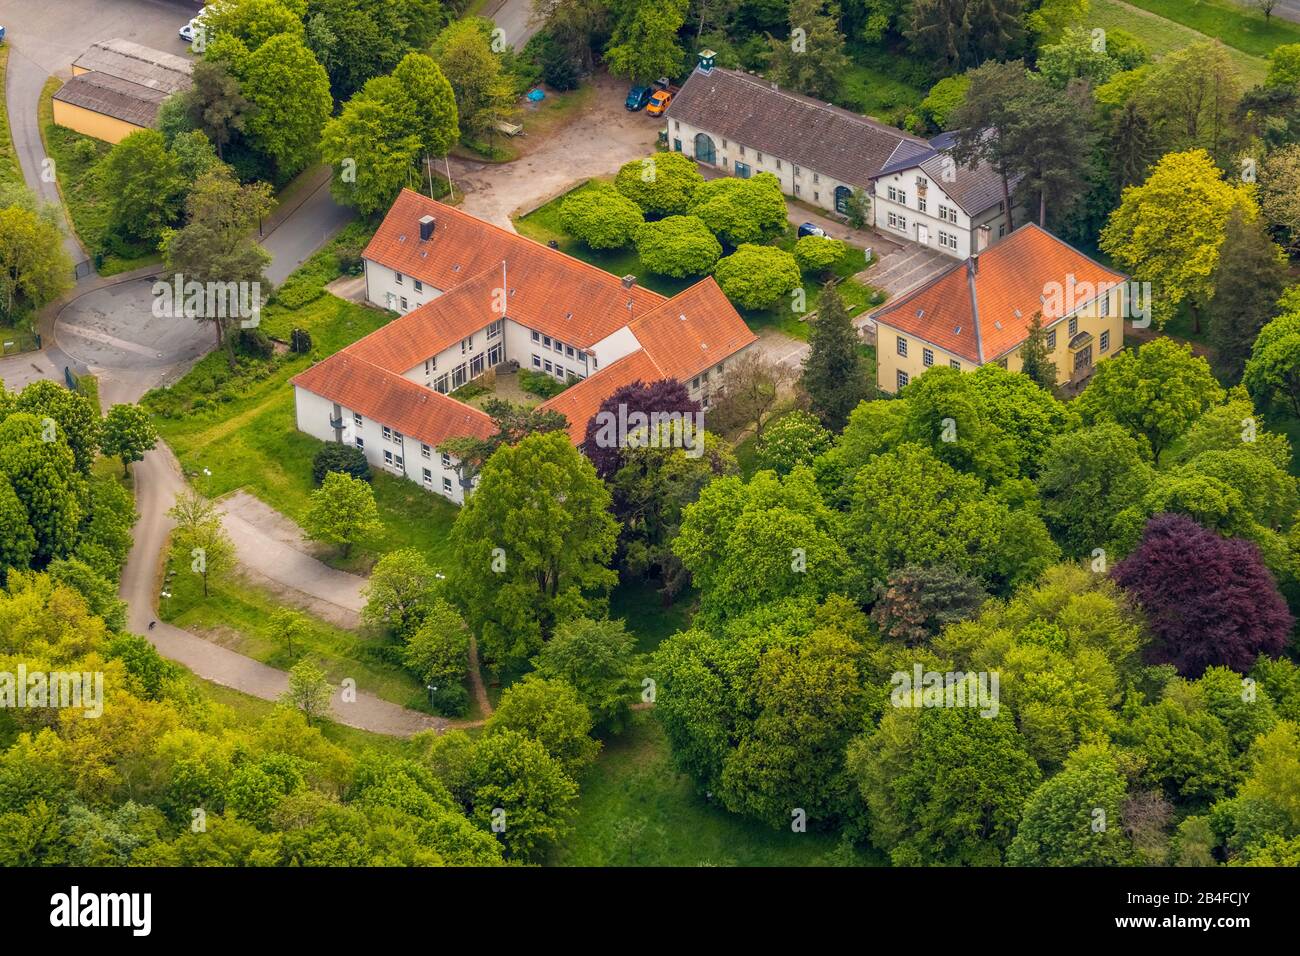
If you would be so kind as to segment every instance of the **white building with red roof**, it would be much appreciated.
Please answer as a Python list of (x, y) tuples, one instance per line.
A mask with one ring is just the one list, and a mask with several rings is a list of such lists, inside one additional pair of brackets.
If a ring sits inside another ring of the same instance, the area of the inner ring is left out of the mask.
[(487, 436), (495, 429), (486, 413), (450, 397), (451, 392), (510, 361), (570, 384), (564, 392), (543, 404), (566, 415), (572, 440), (580, 445), (588, 419), (610, 393), (637, 380), (677, 379), (707, 408), (710, 391), (731, 359), (757, 339), (710, 276), (670, 299), (569, 256), (409, 190), (402, 191), (363, 254), (367, 301), (398, 313), (398, 318), (293, 378), (298, 429), (323, 440), (351, 443), (362, 449), (373, 466), (405, 477), (460, 504), (464, 500), (453, 459), (436, 448), (450, 437)]

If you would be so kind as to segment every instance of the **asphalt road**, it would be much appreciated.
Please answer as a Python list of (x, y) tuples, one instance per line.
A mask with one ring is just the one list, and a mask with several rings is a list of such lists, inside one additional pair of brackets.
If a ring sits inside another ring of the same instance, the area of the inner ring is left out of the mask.
[(504, 33), (505, 38), (516, 51), (521, 51), (528, 41), (542, 27), (542, 22), (533, 22), (532, 0), (499, 0), (494, 4), (488, 4), (482, 15), (493, 20)]

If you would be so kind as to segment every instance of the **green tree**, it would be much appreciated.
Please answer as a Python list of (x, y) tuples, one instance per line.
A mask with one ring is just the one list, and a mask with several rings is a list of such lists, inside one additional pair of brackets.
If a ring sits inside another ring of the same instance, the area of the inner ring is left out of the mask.
[(844, 38), (839, 29), (840, 5), (834, 0), (793, 0), (789, 8), (790, 37), (785, 40), (770, 39), (769, 76), (780, 85), (804, 94), (827, 100), (832, 99), (838, 90), (849, 61), (844, 51)]
[(266, 42), (279, 35), (288, 34), (301, 38), (303, 34), (302, 14), (305, 4), (280, 0), (227, 0), (204, 15), (209, 38), (225, 34), (237, 38), (251, 51), (257, 49)]
[(1022, 6), (1017, 0), (913, 0), (904, 31), (913, 51), (919, 56), (932, 60), (942, 72), (951, 72), (989, 60), (1017, 46), (1025, 35), (1021, 18)]
[(1009, 711), (1001, 708), (994, 717), (983, 717), (975, 708), (888, 709), (875, 732), (856, 739), (849, 745), (848, 762), (869, 810), (871, 841), (890, 855), (895, 865), (998, 865), (1011, 842), (1025, 805), (1041, 779), (1040, 771), (1027, 752)]
[(390, 206), (398, 191), (419, 176), (418, 161), (423, 153), (422, 144), (413, 129), (416, 124), (414, 103), (392, 77), (373, 79), (346, 104), (340, 114), (326, 122), (321, 134), (321, 155), (335, 169), (330, 189), (335, 198), (365, 214), (376, 213)]
[(181, 177), (178, 160), (168, 149), (162, 134), (154, 130), (140, 130), (127, 136), (115, 145), (96, 168), (105, 195), (110, 197), (110, 227), (124, 237), (155, 245), (162, 237), (165, 229), (174, 224), (180, 216), (186, 183)]
[(621, 248), (631, 244), (637, 230), (644, 223), (644, 217), (639, 207), (609, 183), (594, 182), (583, 188), (572, 192), (562, 202), (560, 208), (560, 222), (565, 231), (584, 242), (592, 249), (610, 249)]
[(605, 55), (605, 60), (612, 74), (623, 76), (635, 83), (648, 83), (662, 76), (675, 76), (681, 68), (684, 53), (678, 43), (678, 34), (684, 23), (690, 0), (634, 0), (623, 5), (623, 14), (615, 25)]
[(482, 828), (494, 830), (510, 857), (526, 862), (539, 862), (546, 852), (569, 832), (578, 793), (577, 785), (565, 772), (560, 762), (548, 754), (541, 743), (519, 732), (504, 729), (485, 736), (474, 745), (469, 785), (471, 793), (472, 817)]
[(468, 673), (471, 636), (458, 612), (445, 600), (439, 598), (434, 600), (423, 617), (421, 624), (409, 637), (402, 653), (404, 663), (420, 681), (445, 692), (448, 687), (459, 686)]
[(1024, 341), (1020, 349), (1021, 371), (1042, 388), (1050, 390), (1056, 387), (1057, 367), (1050, 357), (1046, 342), (1046, 335), (1041, 324), (1041, 311), (1037, 311), (1032, 318)]
[(52, 420), (44, 421), (31, 414), (15, 412), (0, 421), (0, 470), (26, 513), (27, 522), (35, 537), (36, 545), (32, 560), (38, 567), (55, 558), (68, 556), (76, 545), (78, 529), (87, 513), (87, 492), (85, 479), (77, 469), (74, 454)]
[(715, 277), (724, 294), (743, 309), (759, 309), (768, 307), (800, 285), (801, 281), (799, 267), (790, 253), (776, 247), (746, 243), (740, 245), (732, 254), (719, 260), (716, 267)]
[(270, 38), (238, 63), (236, 69), (243, 94), (257, 107), (246, 123), (248, 137), (253, 145), (273, 161), (279, 177), (286, 180), (304, 167), (318, 147), (322, 129), (333, 108), (328, 75), (299, 37), (289, 33), (280, 33)]
[(874, 391), (867, 365), (863, 357), (858, 334), (834, 285), (829, 283), (823, 289), (809, 339), (810, 349), (804, 361), (801, 385), (811, 399), (811, 409), (828, 429), (837, 432), (843, 429), (851, 411)]
[(1249, 223), (1240, 208), (1234, 208), (1227, 222), (1223, 247), (1212, 278), (1213, 294), (1208, 305), (1210, 340), (1214, 348), (1215, 369), (1221, 379), (1232, 382), (1240, 380), (1253, 345), (1261, 329), (1275, 314), (1276, 302), (1286, 283), (1285, 254), (1269, 237), (1261, 218)]
[(539, 742), (570, 778), (578, 779), (593, 765), (601, 745), (589, 735), (593, 726), (592, 716), (574, 688), (563, 680), (549, 680), (533, 673), (503, 691), (499, 705), (486, 722), (484, 732), (486, 736), (506, 732), (518, 733)]
[(616, 574), (607, 568), (617, 537), (617, 525), (609, 515), (610, 495), (589, 461), (572, 447), (565, 432), (551, 432), (527, 437), (517, 445), (499, 447), (483, 467), (478, 486), (457, 517), (450, 536), (455, 560), (448, 581), (473, 630), (480, 636), (486, 658), (500, 666), (531, 657), (562, 621), (603, 609), (606, 591), (616, 582)]
[(1123, 351), (1101, 365), (1076, 403), (1086, 423), (1115, 422), (1146, 441), (1156, 464), (1172, 441), (1184, 433), (1205, 410), (1223, 400), (1224, 393), (1214, 378), (1205, 359), (1192, 354), (1190, 346), (1162, 337), (1148, 342), (1134, 351)]
[(277, 640), (283, 643), (286, 653), (291, 660), (295, 657), (294, 642), (297, 638), (300, 649), (309, 630), (309, 622), (305, 615), (293, 609), (281, 607), (272, 614), (269, 624), (271, 630)]
[(348, 557), (354, 544), (380, 531), (382, 527), (372, 487), (367, 483), (339, 472), (328, 473), (321, 486), (312, 493), (308, 509), (304, 519), (304, 527), (310, 538), (341, 546), (342, 557)]
[(204, 598), (209, 595), (209, 583), (212, 576), (221, 576), (235, 564), (235, 549), (232, 541), (224, 529), (220, 514), (213, 503), (197, 493), (185, 491), (178, 496), (174, 505), (166, 514), (176, 523), (171, 538), (172, 559), (202, 577)]
[(301, 660), (292, 667), (288, 673), (288, 689), (282, 697), (284, 703), (302, 712), (310, 725), (324, 716), (329, 712), (332, 689), (324, 673), (309, 660)]
[(1128, 863), (1133, 859), (1133, 849), (1124, 836), (1121, 813), (1128, 786), (1115, 756), (1107, 747), (1092, 745), (1083, 747), (1071, 754), (1061, 772), (1039, 786), (1027, 800), (1017, 833), (1007, 852), (1006, 863), (1012, 866), (1116, 866)]
[(16, 495), (7, 477), (0, 473), (0, 584), (3, 580), (3, 573), (9, 568), (25, 568), (30, 564), (36, 549), (36, 539), (34, 531), (28, 522), (28, 515), (23, 503)]
[(412, 547), (386, 553), (377, 562), (363, 590), (366, 603), (361, 612), (362, 621), (372, 627), (387, 629), (400, 639), (405, 639), (419, 627), (437, 595), (439, 589), (438, 574), (429, 563), (422, 552)]
[(1100, 237), (1101, 248), (1132, 272), (1135, 280), (1149, 282), (1161, 291), (1153, 304), (1157, 324), (1163, 326), (1183, 302), (1189, 303), (1198, 333), (1201, 309), (1212, 293), (1212, 279), (1232, 209), (1241, 207), (1249, 221), (1257, 214), (1249, 184), (1226, 182), (1206, 151), (1200, 150), (1165, 155), (1155, 166), (1144, 183), (1124, 190), (1121, 205), (1112, 214)]
[(1300, 310), (1285, 312), (1263, 327), (1252, 348), (1251, 356), (1246, 362), (1242, 382), (1257, 403), (1284, 401), (1300, 416)]
[(640, 684), (633, 669), (636, 658), (634, 636), (628, 633), (622, 620), (599, 620), (579, 618), (561, 624), (550, 641), (545, 644), (536, 659), (537, 672), (541, 677), (570, 685), (591, 713), (597, 729), (606, 732), (621, 732), (630, 717), (630, 705)]
[(243, 95), (239, 81), (231, 72), (228, 64), (218, 60), (203, 59), (193, 65), (191, 90), (185, 94), (184, 104), (193, 127), (203, 132), (216, 148), (218, 157), (224, 160), (224, 149), (246, 131), (249, 117), (257, 108)]
[(700, 218), (724, 242), (732, 246), (762, 242), (780, 235), (788, 229), (786, 205), (778, 179), (772, 173), (760, 173), (750, 178), (727, 177), (708, 181), (696, 187), (689, 209), (689, 214)]
[(793, 251), (794, 258), (802, 272), (825, 275), (837, 264), (841, 261), (848, 250), (842, 241), (823, 236), (808, 235), (800, 238), (796, 241)]
[(812, 466), (815, 459), (829, 448), (832, 442), (832, 437), (815, 416), (800, 409), (796, 409), (782, 416), (767, 429), (757, 450), (758, 467), (773, 470), (780, 475), (789, 474), (797, 465)]
[(84, 395), (67, 389), (52, 381), (43, 379), (32, 382), (23, 389), (14, 403), (14, 410), (52, 421), (58, 433), (72, 450), (78, 471), (88, 475), (99, 448), (102, 431), (102, 422), (94, 403)]
[(498, 123), (509, 118), (513, 113), (514, 94), (509, 78), (504, 74), (501, 59), (491, 49), (491, 33), (494, 27), (491, 21), (476, 17), (452, 21), (438, 36), (433, 46), (433, 56), (450, 84), (454, 94), (462, 137), (482, 140), (492, 135)]
[(156, 446), (158, 436), (150, 414), (136, 404), (115, 404), (105, 417), (100, 442), (100, 450), (105, 455), (119, 457), (122, 461), (125, 477), (129, 476), (129, 464), (143, 459), (145, 453)]
[(62, 237), (57, 224), (31, 210), (16, 205), (0, 209), (0, 305), (0, 313), (8, 323), (13, 323), (20, 311), (39, 309), (72, 287), (72, 263), (62, 244)]
[(686, 213), (691, 204), (697, 189), (704, 183), (704, 178), (694, 160), (678, 152), (656, 153), (644, 159), (630, 161), (621, 167), (615, 178), (615, 187), (625, 196), (637, 204), (646, 215), (663, 216), (680, 215)]
[(1300, 42), (1276, 46), (1269, 55), (1269, 68), (1265, 83), (1269, 86), (1291, 87), (1300, 84)]
[[(163, 260), (171, 274), (181, 276), (187, 284), (192, 281), (203, 284), (206, 290), (211, 282), (230, 289), (229, 283), (239, 283), (251, 290), (252, 308), (259, 316), (264, 270), (272, 258), (251, 233), (253, 225), (272, 209), (271, 187), (266, 183), (239, 184), (229, 167), (219, 166), (205, 174), (195, 183), (186, 200), (187, 222), (182, 228), (166, 233), (162, 245)], [(212, 322), (219, 348), (225, 348), (229, 368), (235, 368), (234, 342), (230, 334), (231, 324), (238, 317), (227, 303), (205, 301), (197, 311), (196, 318)]]
[(1151, 120), (1162, 152), (1202, 150), (1219, 162), (1229, 162), (1231, 149), (1238, 139), (1234, 114), (1241, 92), (1236, 69), (1224, 45), (1218, 40), (1206, 39), (1161, 57), (1144, 78), (1135, 99), (1139, 107)]
[(634, 236), (636, 249), (644, 267), (653, 272), (677, 278), (706, 273), (713, 269), (722, 253), (722, 247), (707, 225), (696, 216), (673, 215), (654, 222), (648, 222), (638, 227)]

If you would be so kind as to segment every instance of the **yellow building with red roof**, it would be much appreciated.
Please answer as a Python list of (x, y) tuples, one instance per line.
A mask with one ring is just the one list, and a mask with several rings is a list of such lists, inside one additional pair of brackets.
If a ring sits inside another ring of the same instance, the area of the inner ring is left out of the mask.
[(895, 393), (935, 364), (969, 371), (991, 362), (1017, 372), (1021, 367), (1020, 351), (1035, 315), (1040, 316), (1049, 355), (1058, 370), (1058, 384), (1078, 384), (1090, 376), (1097, 362), (1115, 353), (1122, 346), (1126, 276), (1099, 263), (1036, 224), (1026, 224), (1000, 242), (969, 258), (871, 313), (877, 329), (877, 384), (883, 392)]

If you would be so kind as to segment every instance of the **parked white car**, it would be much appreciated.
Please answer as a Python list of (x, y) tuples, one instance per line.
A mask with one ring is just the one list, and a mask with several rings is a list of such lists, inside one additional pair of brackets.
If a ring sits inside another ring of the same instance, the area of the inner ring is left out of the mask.
[(205, 6), (201, 11), (178, 31), (180, 38), (188, 44), (193, 44), (199, 27), (203, 25), (205, 15), (211, 7)]

